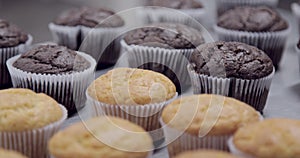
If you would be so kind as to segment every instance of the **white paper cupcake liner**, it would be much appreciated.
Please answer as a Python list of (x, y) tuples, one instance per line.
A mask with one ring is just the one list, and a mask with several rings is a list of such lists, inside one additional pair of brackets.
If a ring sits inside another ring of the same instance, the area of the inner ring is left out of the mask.
[[(122, 33), (122, 30), (124, 30), (124, 27), (108, 28), (91, 28), (83, 26), (81, 28), (81, 32), (82, 42), (80, 47), (79, 50), (85, 52), (89, 54), (96, 59), (97, 62), (111, 64), (117, 63), (116, 62), (120, 55), (120, 38), (117, 37)], [(109, 46), (108, 50), (105, 49)]]
[(57, 74), (59, 75), (51, 74), (40, 74), (28, 72), (23, 71), (14, 67), (13, 68), (13, 63), (21, 56), (19, 55), (12, 58), (7, 61), (7, 66), (9, 71), (12, 78), (12, 82), (14, 87), (21, 88), (26, 88), (31, 89), (36, 92), (40, 92), (45, 93), (50, 96), (63, 105), (68, 109), (69, 115), (71, 115), (84, 106), (86, 100), (85, 95), (85, 91), (94, 78), (94, 72), (96, 64), (95, 60), (90, 56), (86, 54), (81, 52), (76, 52), (81, 56), (85, 58), (90, 64), (89, 68), (81, 72), (74, 72), (70, 74)]
[(300, 5), (297, 3), (293, 3), (291, 6), (293, 13), (296, 17), (298, 21), (298, 28), (300, 34)]
[(216, 0), (217, 11), (218, 15), (220, 15), (226, 11), (237, 6), (261, 6), (263, 5), (272, 7), (276, 8), (277, 4), (278, 4), (278, 0)]
[(15, 47), (1, 48), (0, 49), (0, 89), (3, 88), (7, 88), (11, 86), (11, 78), (9, 74), (9, 72), (6, 65), (6, 61), (10, 58), (17, 55), (22, 53), (26, 51), (30, 46), (33, 40), (32, 36), (30, 35), (28, 35), (28, 40), (23, 44), (21, 44)]
[(53, 23), (50, 23), (48, 26), (54, 40), (57, 44), (65, 46), (73, 50), (77, 50), (79, 46), (81, 41), (80, 36), (80, 32), (81, 26), (65, 26), (57, 25)]
[(270, 88), (273, 77), (275, 73), (275, 69), (273, 69), (273, 72), (269, 75), (260, 79), (255, 79), (251, 80), (234, 78), (222, 78), (209, 76), (207, 75), (199, 74), (193, 69), (192, 65), (188, 65), (189, 74), (191, 78), (194, 94), (216, 94), (235, 98), (248, 104), (255, 108), (257, 111), (262, 112), (265, 106)]
[(47, 146), (48, 141), (60, 128), (60, 127), (67, 117), (67, 110), (61, 105), (60, 105), (63, 115), (61, 119), (56, 122), (53, 123), (41, 128), (26, 131), (14, 132), (0, 132), (0, 147), (5, 149), (18, 151), (19, 152), (31, 158), (45, 158), (49, 157)]
[(204, 8), (194, 9), (182, 9), (178, 10), (174, 9), (159, 7), (147, 7), (142, 10), (137, 11), (140, 15), (142, 19), (146, 19), (145, 22), (149, 24), (153, 23), (168, 22), (175, 23), (179, 23), (199, 29), (196, 25), (194, 19), (198, 22), (204, 22), (205, 20), (206, 15), (206, 11)]
[[(189, 60), (191, 56), (194, 51), (194, 49), (168, 49), (152, 47), (133, 45), (127, 45), (125, 41), (123, 39), (121, 42), (122, 50), (127, 53), (128, 53), (128, 59), (129, 67), (136, 68), (144, 64), (149, 63), (158, 63), (166, 66), (175, 73), (176, 76), (182, 88), (190, 85), (190, 79), (186, 68), (189, 63)], [(155, 67), (155, 65), (152, 66)]]
[(248, 158), (257, 158), (255, 157), (250, 155), (243, 152), (236, 148), (233, 142), (233, 137), (230, 137), (228, 141), (228, 145), (230, 152), (234, 155), (239, 156), (237, 157)]
[(219, 150), (228, 151), (228, 149), (227, 142), (231, 135), (212, 136), (208, 136), (200, 137), (186, 133), (170, 127), (163, 122), (160, 118), (160, 122), (163, 129), (166, 140), (169, 155), (171, 158), (177, 155), (182, 152), (186, 151), (202, 149), (212, 149)]
[(291, 29), (290, 25), (289, 28), (282, 31), (270, 32), (255, 32), (239, 31), (231, 30), (219, 27), (220, 26), (215, 25), (214, 28), (218, 36), (219, 40), (226, 41), (236, 41), (252, 45), (262, 50), (272, 59), (273, 63), (276, 68), (278, 67), (282, 57), (287, 39), (288, 36), (291, 30)]
[(168, 104), (176, 99), (178, 95), (176, 92), (176, 94), (173, 98), (164, 102), (151, 104), (141, 105), (111, 105), (104, 103), (98, 101), (89, 96), (88, 92), (86, 92), (87, 100), (87, 106), (89, 106), (93, 109), (94, 113), (94, 116), (101, 116), (105, 115), (109, 116), (113, 116), (125, 119), (130, 121), (142, 127), (147, 131), (148, 131), (152, 138), (154, 143), (160, 141), (164, 138), (163, 133), (163, 132), (160, 128), (159, 118), (161, 117), (162, 109)]
[(299, 72), (300, 70), (300, 50), (296, 44), (295, 48), (296, 54), (297, 52), (299, 66)]

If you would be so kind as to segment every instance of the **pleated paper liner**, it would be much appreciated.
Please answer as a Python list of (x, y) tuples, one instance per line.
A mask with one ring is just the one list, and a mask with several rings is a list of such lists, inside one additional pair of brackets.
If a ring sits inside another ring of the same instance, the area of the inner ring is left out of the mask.
[(230, 152), (234, 155), (239, 156), (237, 157), (248, 158), (257, 158), (255, 157), (250, 155), (243, 152), (236, 148), (233, 142), (233, 137), (230, 137), (228, 141), (228, 145)]
[(300, 69), (300, 48), (298, 48), (297, 44), (295, 47), (296, 54), (297, 53), (299, 65), (299, 71)]
[[(171, 79), (176, 86), (177, 92), (181, 93), (190, 87), (190, 79), (187, 72), (186, 68), (189, 62), (190, 57), (194, 51), (194, 49), (168, 49), (153, 47), (133, 45), (127, 45), (123, 39), (121, 42), (122, 50), (128, 54), (128, 59), (129, 67), (136, 68), (150, 69), (151, 70), (162, 73)], [(167, 69), (162, 72), (161, 69)]]
[(63, 105), (67, 108), (70, 116), (75, 113), (84, 106), (86, 99), (85, 95), (85, 91), (94, 78), (94, 71), (96, 64), (95, 60), (87, 54), (80, 52), (76, 52), (81, 56), (87, 60), (90, 64), (89, 68), (83, 71), (79, 72), (73, 72), (69, 74), (40, 74), (28, 72), (23, 71), (14, 67), (13, 68), (13, 63), (21, 56), (19, 55), (14, 57), (8, 60), (7, 64), (10, 74), (12, 78), (13, 86), (19, 88), (27, 88), (39, 93), (40, 92), (45, 93), (53, 98), (58, 102)]
[(73, 50), (77, 50), (80, 44), (81, 44), (80, 31), (81, 26), (65, 26), (57, 25), (53, 23), (50, 23), (48, 26), (52, 35), (53, 39), (57, 44), (65, 46)]
[(237, 6), (269, 6), (275, 8), (277, 7), (278, 1), (279, 0), (216, 0), (217, 14), (219, 16), (223, 14), (224, 12)]
[(22, 44), (19, 45), (14, 47), (0, 48), (0, 89), (8, 88), (12, 87), (12, 84), (10, 75), (6, 65), (6, 61), (10, 58), (17, 55), (22, 53), (26, 51), (30, 46), (32, 42), (33, 39), (31, 35), (28, 35), (28, 41), (27, 39), (26, 43)]
[(267, 76), (259, 79), (252, 79), (252, 80), (233, 78), (222, 78), (199, 74), (193, 69), (192, 65), (188, 65), (189, 74), (191, 78), (194, 94), (216, 94), (235, 98), (248, 104), (255, 108), (257, 111), (262, 112), (265, 106), (273, 77), (275, 73), (275, 69), (273, 67), (273, 72)]
[(291, 7), (294, 15), (295, 15), (298, 21), (298, 28), (300, 34), (300, 5), (297, 3), (293, 3)]
[(282, 57), (287, 39), (288, 36), (291, 30), (291, 27), (281, 31), (269, 32), (255, 32), (239, 31), (226, 29), (215, 25), (214, 28), (218, 36), (219, 40), (224, 41), (235, 41), (245, 43), (256, 47), (264, 51), (272, 60), (275, 67), (276, 68), (278, 68)]
[(105, 115), (109, 116), (113, 116), (125, 119), (130, 121), (142, 127), (147, 131), (148, 131), (152, 138), (153, 138), (153, 142), (156, 143), (164, 138), (162, 130), (160, 128), (159, 118), (161, 117), (162, 110), (166, 105), (170, 103), (176, 99), (178, 95), (177, 92), (174, 97), (169, 100), (160, 103), (156, 103), (143, 105), (112, 105), (100, 102), (96, 100), (94, 100), (86, 91), (87, 101), (87, 106), (88, 106), (93, 109), (94, 113), (94, 116), (101, 116)]
[(5, 149), (18, 151), (19, 152), (25, 155), (30, 158), (48, 158), (49, 154), (47, 148), (48, 141), (60, 128), (60, 127), (67, 117), (67, 111), (64, 106), (60, 105), (63, 115), (61, 119), (56, 122), (53, 123), (41, 128), (31, 130), (16, 132), (0, 132), (0, 147)]

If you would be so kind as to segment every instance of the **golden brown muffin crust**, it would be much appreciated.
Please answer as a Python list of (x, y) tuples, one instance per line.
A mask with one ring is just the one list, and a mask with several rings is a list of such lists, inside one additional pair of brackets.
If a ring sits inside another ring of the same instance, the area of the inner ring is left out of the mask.
[(0, 147), (0, 158), (28, 158), (24, 156), (17, 152), (9, 150), (1, 149)]
[(243, 152), (255, 157), (264, 158), (300, 158), (300, 120), (280, 119), (269, 119), (261, 122), (250, 125), (239, 129), (235, 134), (233, 138), (233, 142), (236, 148)]
[(240, 127), (260, 120), (260, 116), (255, 110), (255, 109), (245, 103), (232, 98), (215, 95), (203, 94), (201, 95), (195, 95), (191, 96), (183, 97), (174, 101), (165, 107), (162, 114), (162, 118), (163, 122), (167, 124), (171, 127), (180, 130), (184, 130), (188, 133), (198, 136), (201, 130), (201, 136), (208, 134), (209, 135), (228, 135), (232, 134)]
[(152, 71), (139, 69), (123, 68), (118, 68), (112, 70), (96, 79), (88, 88), (88, 94), (93, 98), (101, 102), (113, 105), (143, 105), (151, 103), (157, 103), (165, 101), (170, 99), (174, 97), (176, 93), (176, 89), (172, 81), (165, 76), (159, 73)]
[(22, 131), (35, 129), (43, 127), (55, 122), (61, 119), (63, 114), (61, 109), (59, 105), (55, 100), (48, 96), (44, 94), (40, 93), (36, 93), (28, 89), (7, 89), (5, 90), (0, 90), (0, 131)]
[(49, 145), (49, 149), (51, 154), (57, 158), (72, 158), (76, 157), (85, 158), (97, 158), (101, 157), (110, 158), (145, 158), (149, 155), (149, 150), (152, 150), (152, 141), (150, 136), (145, 130), (138, 126), (128, 121), (119, 118), (103, 116), (91, 119), (83, 123), (81, 122), (73, 125), (58, 133), (50, 140)]
[(190, 151), (184, 152), (175, 157), (176, 158), (238, 158), (228, 153), (220, 151), (210, 150), (198, 150), (196, 151)]

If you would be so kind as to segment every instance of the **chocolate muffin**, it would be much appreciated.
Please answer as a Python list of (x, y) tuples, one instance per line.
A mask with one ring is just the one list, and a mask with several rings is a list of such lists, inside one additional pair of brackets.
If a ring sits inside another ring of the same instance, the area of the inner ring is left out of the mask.
[(69, 116), (75, 113), (84, 106), (85, 100), (85, 91), (88, 86), (94, 77), (93, 74), (96, 63), (92, 57), (84, 53), (72, 51), (63, 46), (53, 45), (41, 45), (28, 51), (21, 55), (10, 59), (7, 64), (13, 81), (14, 87), (25, 88), (31, 89), (38, 93), (40, 92), (45, 93), (67, 108)]
[[(163, 74), (170, 78), (176, 86), (177, 91), (180, 93), (187, 87), (189, 81), (185, 78), (188, 76), (187, 72), (185, 68), (191, 53), (198, 45), (204, 43), (204, 39), (199, 31), (189, 27), (181, 24), (163, 23), (158, 24), (154, 24), (146, 27), (136, 29), (129, 32), (124, 36), (124, 43), (125, 47), (136, 47), (134, 48), (128, 48), (129, 52), (131, 56), (129, 58), (135, 60), (129, 62), (131, 67), (135, 67), (152, 70)], [(142, 61), (138, 61), (133, 59), (143, 59)], [(164, 61), (165, 58), (172, 61)], [(186, 60), (182, 59), (186, 57)], [(139, 50), (142, 49), (143, 51)]]
[(31, 38), (29, 42), (29, 38), (28, 34), (25, 33), (15, 25), (10, 23), (6, 20), (0, 19), (0, 89), (4, 89), (7, 88), (12, 87), (12, 85), (9, 73), (7, 69), (6, 62), (9, 58), (14, 56), (24, 51), (24, 47), (23, 49), (22, 45), (25, 45), (27, 41), (28, 43), (27, 45), (31, 44)]
[(270, 86), (274, 73), (272, 61), (264, 52), (255, 47), (243, 43), (235, 42), (215, 42), (206, 44), (200, 45), (191, 56), (191, 63), (188, 67), (194, 90), (194, 93), (199, 94), (206, 93), (219, 94), (235, 98), (244, 102), (252, 106), (258, 111), (262, 112), (266, 102)]
[(217, 77), (231, 78), (252, 79), (257, 79), (265, 77), (269, 75), (273, 72), (273, 65), (271, 59), (262, 51), (255, 47), (247, 45), (242, 43), (236, 42), (218, 42), (214, 43), (211, 43), (204, 46), (200, 46), (192, 55), (191, 59), (191, 63), (194, 65), (194, 69), (197, 73)]
[(262, 6), (255, 7), (249, 6), (245, 6), (243, 7), (237, 7), (231, 10), (227, 11), (219, 17), (217, 24), (214, 28), (220, 40), (227, 41), (236, 41), (252, 45), (262, 50), (271, 58), (276, 69), (278, 68), (282, 57), (288, 35), (289, 35), (290, 29), (289, 25), (285, 19), (283, 19), (277, 11), (268, 7)]
[(286, 21), (274, 10), (268, 7), (252, 7), (246, 6), (248, 7), (237, 7), (224, 13), (218, 20), (218, 26), (228, 29), (241, 31), (260, 32), (267, 32), (280, 31), (288, 28), (288, 25)]
[[(58, 25), (71, 26), (78, 26), (78, 25), (92, 28), (97, 27), (119, 27), (124, 25), (124, 22), (122, 18), (118, 16), (112, 11), (108, 9), (100, 8), (84, 7), (80, 7), (82, 8), (75, 8), (65, 11), (54, 20), (54, 23)], [(108, 18), (110, 19), (108, 20), (104, 20)]]
[(187, 9), (202, 8), (203, 6), (199, 1), (195, 0), (149, 0), (149, 5), (153, 6), (157, 6), (170, 8), (177, 9)]
[(54, 45), (42, 45), (27, 52), (22, 55), (13, 65), (14, 67), (24, 71), (35, 73), (46, 74), (63, 74), (67, 73), (69, 74), (73, 72), (78, 72), (83, 71), (90, 67), (90, 63), (85, 59), (81, 56), (78, 55), (75, 51), (71, 50), (66, 47)]

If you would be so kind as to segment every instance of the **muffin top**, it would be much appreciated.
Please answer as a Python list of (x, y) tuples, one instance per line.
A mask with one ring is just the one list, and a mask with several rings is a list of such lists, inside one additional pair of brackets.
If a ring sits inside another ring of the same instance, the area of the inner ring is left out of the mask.
[(80, 8), (75, 8), (65, 11), (54, 20), (54, 23), (58, 25), (71, 26), (76, 26), (80, 25), (88, 27), (119, 27), (124, 25), (124, 21), (123, 20), (120, 16), (114, 14), (116, 13), (108, 9), (100, 8), (86, 7), (82, 7)]
[(286, 21), (282, 18), (278, 12), (270, 8), (265, 6), (253, 7), (247, 6), (243, 6), (245, 7), (237, 7), (233, 9), (227, 11), (219, 17), (217, 25), (223, 28), (234, 30), (242, 31), (257, 32), (271, 32), (284, 30), (288, 28), (288, 25)]
[(280, 119), (269, 119), (261, 122), (250, 125), (239, 129), (235, 134), (233, 138), (233, 142), (236, 148), (243, 152), (255, 157), (264, 158), (300, 158), (300, 120)]
[(26, 158), (26, 157), (17, 152), (10, 150), (8, 150), (0, 149), (0, 158)]
[(273, 64), (271, 59), (262, 51), (257, 48), (243, 43), (235, 42), (215, 42), (201, 45), (192, 53), (191, 60), (192, 65), (197, 73), (207, 75), (218, 77), (225, 77), (229, 78), (231, 77), (235, 78), (248, 79), (256, 79), (268, 76), (273, 72)]
[(68, 74), (68, 73), (84, 71), (90, 67), (90, 64), (86, 59), (79, 55), (74, 51), (67, 48), (67, 47), (55, 45), (41, 45), (37, 47), (32, 49), (21, 55), (21, 57), (14, 62), (13, 65), (14, 67), (27, 72), (47, 74)]
[(153, 103), (158, 103), (163, 102), (172, 98), (176, 95), (176, 90), (175, 86), (172, 81), (165, 76), (159, 73), (153, 71), (140, 69), (126, 68), (118, 68), (112, 70), (96, 79), (88, 88), (88, 93), (92, 98), (101, 102), (106, 103), (112, 105), (143, 105)]
[(146, 158), (152, 148), (153, 150), (152, 141), (150, 136), (143, 128), (128, 121), (118, 118), (104, 116), (95, 118), (82, 122), (77, 123), (72, 125), (64, 130), (59, 132), (52, 137), (48, 145), (50, 153), (54, 156), (58, 158), (75, 157), (97, 158), (101, 157), (110, 158)]
[(12, 24), (5, 20), (1, 19), (0, 20), (0, 48), (4, 48), (17, 46), (20, 44), (24, 44), (28, 39), (28, 35), (20, 30), (18, 27), (13, 24)]
[(214, 95), (205, 94), (201, 95), (195, 95), (191, 96), (183, 97), (174, 101), (165, 107), (162, 113), (162, 121), (169, 126), (180, 131), (184, 131), (190, 134), (198, 136), (209, 135), (228, 135), (232, 134), (240, 127), (256, 122), (260, 121), (260, 116), (255, 110), (255, 109), (245, 103), (232, 98), (222, 96)]
[(149, 0), (149, 5), (153, 6), (157, 6), (170, 8), (177, 9), (196, 9), (204, 7), (202, 5), (199, 1), (195, 0)]
[(180, 24), (164, 23), (158, 23), (160, 24), (155, 24), (145, 27), (136, 29), (128, 32), (125, 36), (125, 42), (129, 45), (139, 45), (144, 46), (157, 47), (169, 49), (191, 49), (196, 47), (199, 45), (204, 43), (204, 39), (199, 31), (185, 25)]
[(198, 150), (196, 151), (190, 151), (184, 152), (175, 157), (176, 158), (236, 158), (236, 157), (226, 152), (211, 150)]
[(35, 129), (43, 127), (62, 119), (63, 114), (61, 109), (59, 105), (55, 100), (48, 96), (44, 94), (40, 93), (36, 93), (30, 90), (26, 89), (7, 89), (5, 90), (0, 90), (0, 131), (22, 131)]

